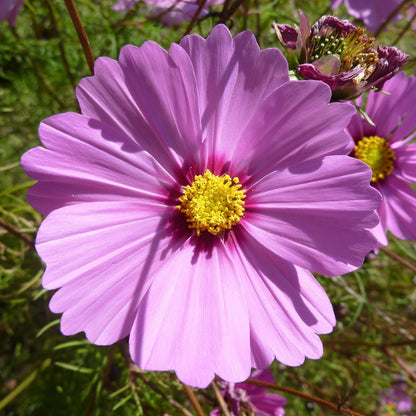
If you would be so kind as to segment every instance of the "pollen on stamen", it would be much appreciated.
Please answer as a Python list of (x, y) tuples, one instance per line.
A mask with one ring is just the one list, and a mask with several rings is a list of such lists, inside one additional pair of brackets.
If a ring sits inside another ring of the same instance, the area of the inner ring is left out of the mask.
[(246, 196), (245, 190), (241, 189), (238, 177), (232, 178), (228, 175), (218, 176), (213, 174), (208, 170), (202, 175), (196, 175), (193, 182), (184, 189), (182, 194), (178, 199), (179, 203), (176, 207), (186, 216), (186, 220), (189, 228), (194, 229), (198, 237), (204, 230), (216, 236), (224, 231), (230, 229), (241, 220), (244, 214), (244, 200)]
[(356, 145), (354, 149), (354, 156), (366, 163), (372, 168), (372, 182), (377, 182), (384, 179), (391, 174), (394, 168), (395, 154), (389, 145), (388, 141), (377, 136), (363, 137)]

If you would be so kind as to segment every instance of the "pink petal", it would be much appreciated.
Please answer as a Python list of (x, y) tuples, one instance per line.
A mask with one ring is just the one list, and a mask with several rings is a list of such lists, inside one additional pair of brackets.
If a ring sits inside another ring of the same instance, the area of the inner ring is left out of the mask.
[[(283, 397), (279, 395), (274, 393), (270, 393), (266, 394), (262, 393), (264, 394), (251, 395), (250, 400), (258, 411), (264, 412), (264, 416), (269, 416), (285, 415), (283, 408), (287, 404), (287, 400)], [(262, 414), (256, 412), (256, 416), (261, 416)]]
[(0, 2), (0, 22), (7, 19), (12, 27), (15, 27), (16, 23), (17, 15), (19, 14), (20, 10), (20, 9), (24, 3), (23, 0), (3, 0), (1, 1)]
[(365, 228), (373, 228), (377, 222), (377, 217), (373, 212), (380, 203), (380, 194), (369, 186), (371, 173), (367, 165), (355, 159), (338, 156), (329, 156), (320, 160), (313, 160), (300, 163), (282, 171), (274, 172), (248, 190), (248, 197), (246, 201), (246, 213), (243, 225), (249, 233), (266, 247), (271, 249), (279, 256), (304, 268), (327, 275), (343, 274), (361, 266), (365, 255), (375, 248), (376, 242)]
[[(125, 80), (126, 86), (134, 99), (161, 145), (166, 146), (183, 160), (192, 165), (199, 162), (195, 158), (199, 155), (202, 142), (202, 138), (200, 115), (198, 106), (197, 87), (194, 71), (191, 61), (185, 51), (178, 45), (172, 44), (168, 53), (156, 43), (146, 42), (139, 48), (129, 45), (123, 48), (120, 54), (120, 66), (126, 76)], [(159, 157), (158, 148), (154, 148), (154, 137), (144, 137), (138, 139), (143, 147)]]
[(253, 34), (249, 32), (240, 33), (233, 40), (227, 28), (222, 25), (217, 25), (206, 40), (197, 35), (183, 38), (180, 44), (188, 53), (194, 66), (198, 89), (198, 97), (204, 138), (208, 139), (211, 145), (210, 149), (218, 157), (224, 154), (229, 160), (245, 127), (255, 111), (257, 105), (265, 96), (278, 87), (289, 80), (287, 63), (280, 51), (276, 49), (271, 49), (260, 51)]
[(140, 198), (144, 201), (151, 201), (161, 203), (167, 201), (167, 194), (173, 190), (173, 181), (154, 159), (121, 132), (110, 126), (75, 113), (67, 113), (50, 117), (40, 124), (39, 134), (46, 148), (36, 147), (22, 156), (22, 166), (27, 174), (39, 182), (28, 191), (28, 199), (35, 208), (46, 214), (59, 207), (84, 201), (96, 201), (133, 200)]
[(332, 306), (323, 289), (309, 272), (297, 267), (282, 259), (261, 245), (241, 228), (234, 241), (235, 249), (242, 266), (241, 283), (245, 292), (249, 310), (251, 337), (252, 361), (253, 367), (266, 368), (275, 357), (284, 364), (294, 366), (299, 365), (303, 362), (305, 357), (312, 358), (319, 358), (322, 354), (322, 344), (317, 334), (331, 332), (335, 322)]
[[(191, 20), (198, 10), (200, 6), (196, 3), (191, 3), (188, 1), (177, 1), (179, 0), (171, 1), (162, 1), (158, 0), (152, 1), (147, 0), (144, 2), (151, 4), (155, 4), (150, 13), (153, 18), (157, 18), (167, 27), (179, 25), (186, 21)], [(204, 6), (199, 12), (198, 19), (202, 18), (208, 14), (208, 9)], [(205, 6), (209, 6), (206, 2)]]
[[(93, 119), (99, 120), (122, 132), (143, 149), (156, 156), (160, 164), (173, 175), (178, 172), (184, 155), (178, 155), (176, 152), (183, 148), (182, 143), (172, 142), (177, 136), (176, 132), (170, 137), (161, 136), (159, 131), (145, 115), (126, 84), (126, 78), (136, 79), (138, 75), (132, 67), (125, 68), (118, 62), (108, 58), (98, 58), (95, 64), (95, 75), (81, 80), (77, 88), (77, 96), (83, 114)], [(147, 42), (141, 47), (158, 57), (162, 54), (168, 54), (160, 46), (152, 42)], [(141, 49), (132, 46), (128, 46), (122, 49), (121, 56), (133, 49), (138, 54)], [(160, 109), (170, 111), (167, 105)]]
[(63, 287), (54, 295), (50, 306), (52, 311), (59, 313), (64, 312), (61, 325), (62, 332), (66, 335), (84, 331), (90, 341), (100, 344), (109, 344), (127, 335), (134, 319), (138, 303), (145, 293), (152, 279), (154, 272), (164, 260), (166, 253), (174, 243), (167, 219), (171, 217), (173, 208), (169, 208), (163, 205), (149, 204), (143, 202), (121, 201), (119, 202), (88, 202), (69, 206), (53, 211), (43, 222), (39, 230), (36, 243), (36, 250), (47, 265), (42, 282), (45, 288), (52, 289)]
[(191, 386), (206, 387), (212, 380), (215, 374), (228, 381), (243, 381), (250, 375), (249, 321), (246, 303), (246, 294), (242, 291), (238, 266), (220, 243), (204, 247), (204, 240), (194, 238), (172, 254), (154, 274), (152, 283), (138, 308), (137, 315), (130, 337), (130, 349), (133, 360), (144, 370), (175, 370), (180, 380)]
[[(269, 94), (257, 107), (256, 112), (251, 119), (239, 143), (232, 160), (232, 170), (238, 172), (242, 172), (251, 177), (253, 181), (262, 177), (273, 171), (282, 169), (305, 160), (316, 158), (331, 154), (348, 154), (352, 149), (353, 143), (349, 135), (343, 132), (355, 111), (354, 107), (349, 104), (337, 103), (328, 104), (331, 96), (331, 89), (321, 82), (309, 81), (291, 81)], [(324, 112), (326, 117), (321, 117)]]
[(382, 190), (384, 198), (383, 202), (386, 213), (386, 219), (387, 227), (396, 237), (407, 240), (416, 240), (416, 194), (410, 185), (395, 176), (393, 171), (393, 174), (387, 177), (380, 188)]
[(401, 0), (384, 0), (382, 3), (378, 0), (344, 0), (349, 14), (357, 18), (362, 19), (370, 32), (375, 33), (382, 23), (384, 23), (397, 6), (401, 4)]
[(384, 84), (383, 91), (389, 92), (389, 95), (379, 93), (374, 91), (370, 91), (365, 110), (375, 124), (375, 134), (383, 138), (387, 138), (398, 127), (397, 131), (395, 131), (390, 141), (394, 142), (405, 137), (416, 128), (416, 110), (414, 105), (415, 95), (410, 91), (416, 91), (416, 78), (412, 77), (406, 77), (405, 72), (400, 72)]
[[(387, 222), (386, 218), (385, 205), (384, 201), (382, 201), (379, 206), (377, 210), (377, 213), (379, 217), (379, 223), (374, 227), (370, 230), (372, 234), (376, 239), (378, 244), (378, 246), (386, 246), (388, 245), (388, 241), (386, 233), (387, 227)], [(378, 248), (377, 246), (374, 251), (377, 252)]]
[(408, 145), (403, 145), (394, 149), (395, 154), (396, 158), (394, 174), (400, 175), (404, 180), (409, 182), (416, 183), (416, 142)]

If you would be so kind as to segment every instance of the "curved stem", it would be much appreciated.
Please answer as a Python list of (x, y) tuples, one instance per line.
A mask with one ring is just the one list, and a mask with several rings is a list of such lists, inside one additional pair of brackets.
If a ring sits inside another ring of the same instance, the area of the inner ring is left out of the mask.
[(384, 29), (389, 23), (399, 12), (404, 5), (410, 1), (411, 0), (403, 0), (390, 14), (380, 27), (377, 30), (374, 36), (377, 38)]
[(189, 34), (197, 21), (201, 11), (204, 7), (205, 4), (207, 0), (203, 0), (199, 2), (198, 3), (198, 7), (193, 16), (184, 34), (184, 36)]
[(411, 27), (414, 22), (415, 22), (416, 18), (416, 11), (411, 18), (407, 23), (406, 25), (393, 42), (392, 45), (396, 45), (405, 34)]
[(84, 54), (86, 58), (90, 71), (93, 76), (94, 73), (94, 62), (95, 62), (91, 47), (86, 33), (76, 8), (73, 0), (64, 0), (67, 10), (70, 15), (78, 36), (83, 49)]
[(205, 415), (193, 391), (190, 387), (183, 383), (184, 390), (194, 408), (198, 416), (205, 416)]
[(0, 226), (10, 233), (14, 235), (25, 242), (28, 245), (33, 248), (34, 246), (34, 240), (28, 235), (22, 232), (16, 227), (8, 222), (2, 218), (0, 218)]
[(415, 272), (416, 272), (416, 266), (414, 266), (414, 265), (397, 254), (384, 247), (380, 247), (379, 250), (384, 253), (386, 254), (411, 270)]
[(404, 360), (403, 360), (392, 352), (387, 348), (384, 349), (384, 350), (389, 357), (395, 360), (398, 365), (414, 380), (416, 381), (416, 374), (410, 367), (410, 366), (405, 363)]
[(220, 407), (222, 412), (224, 416), (230, 416), (230, 412), (228, 410), (227, 405), (218, 388), (216, 384), (215, 380), (211, 382), (211, 385), (214, 391), (215, 395)]
[(247, 379), (245, 383), (267, 388), (268, 389), (274, 390), (286, 393), (315, 403), (321, 406), (331, 410), (335, 413), (346, 416), (366, 416), (362, 414), (347, 408), (343, 405), (337, 405), (315, 396), (310, 395), (290, 388), (289, 387), (279, 386), (274, 384), (252, 379)]

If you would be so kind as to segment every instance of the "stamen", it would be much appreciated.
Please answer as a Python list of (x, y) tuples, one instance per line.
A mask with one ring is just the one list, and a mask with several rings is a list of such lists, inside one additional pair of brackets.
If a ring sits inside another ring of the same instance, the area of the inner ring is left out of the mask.
[(391, 174), (394, 168), (394, 162), (396, 158), (394, 152), (390, 147), (388, 141), (377, 136), (372, 136), (368, 137), (365, 137), (357, 143), (354, 149), (354, 156), (366, 163), (371, 167), (373, 173), (371, 181), (376, 182), (382, 180), (386, 177)]
[(374, 68), (374, 65), (379, 59), (377, 52), (372, 49), (374, 42), (374, 38), (367, 38), (365, 31), (361, 28), (357, 28), (349, 34), (343, 36), (341, 32), (329, 27), (325, 34), (321, 36), (314, 36), (311, 41), (311, 46), (309, 54), (309, 61), (313, 62), (325, 56), (332, 55), (338, 55), (341, 63), (339, 72), (343, 72), (348, 71), (358, 66), (363, 68), (367, 75), (371, 74)]
[(188, 227), (195, 230), (198, 237), (202, 231), (207, 231), (214, 235), (218, 235), (223, 231), (231, 228), (240, 221), (244, 213), (244, 208), (245, 190), (241, 190), (238, 177), (231, 179), (230, 175), (216, 176), (208, 170), (202, 175), (196, 175), (194, 181), (184, 189), (182, 196), (178, 198), (180, 204), (175, 207), (185, 214)]

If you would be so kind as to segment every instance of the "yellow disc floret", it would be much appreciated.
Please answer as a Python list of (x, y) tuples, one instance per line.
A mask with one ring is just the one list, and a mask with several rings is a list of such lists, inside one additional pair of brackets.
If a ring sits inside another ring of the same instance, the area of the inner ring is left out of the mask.
[(368, 137), (365, 137), (356, 144), (354, 151), (354, 156), (366, 163), (371, 167), (373, 175), (372, 176), (372, 182), (376, 182), (383, 179), (387, 176), (391, 174), (394, 168), (395, 155), (393, 150), (390, 147), (388, 141), (377, 136), (372, 136)]
[(244, 209), (245, 190), (239, 189), (243, 186), (239, 182), (238, 176), (232, 179), (229, 175), (218, 176), (213, 174), (208, 170), (202, 175), (196, 175), (193, 182), (184, 189), (182, 195), (178, 199), (180, 204), (176, 207), (186, 216), (186, 220), (189, 224), (188, 227), (195, 230), (198, 237), (202, 231), (207, 231), (214, 235), (219, 235), (222, 231), (230, 229), (239, 222), (243, 215)]

